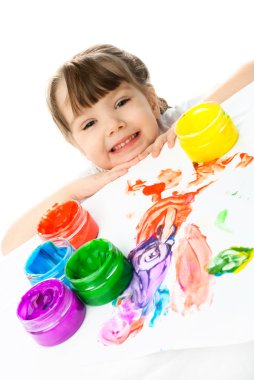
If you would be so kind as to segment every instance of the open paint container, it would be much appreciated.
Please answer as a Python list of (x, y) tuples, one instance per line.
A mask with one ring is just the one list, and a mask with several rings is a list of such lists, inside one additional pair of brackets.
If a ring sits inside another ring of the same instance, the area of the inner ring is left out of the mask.
[(207, 102), (196, 105), (183, 114), (176, 123), (176, 133), (181, 146), (193, 162), (207, 162), (213, 160), (222, 156), (232, 148), (238, 139), (238, 130), (229, 116), (217, 102)]
[(36, 340), (38, 344), (45, 346), (53, 346), (63, 342), (72, 336), (80, 327), (85, 317), (85, 306), (78, 298), (72, 290), (67, 287), (64, 283), (56, 279), (50, 279), (41, 282), (33, 286), (28, 292), (24, 294), (17, 308), (17, 315), (27, 332)]
[(40, 220), (37, 230), (40, 237), (44, 240), (51, 240), (52, 238), (61, 237), (66, 239), (73, 247), (78, 248), (87, 242), (97, 237), (99, 229), (98, 226), (87, 210), (85, 210), (79, 202), (75, 200), (71, 200), (66, 202), (54, 204), (51, 208), (44, 213)]
[(105, 239), (94, 239), (83, 246), (76, 251), (67, 262), (65, 269), (66, 278), (68, 279), (76, 293), (83, 302), (92, 305), (100, 305), (105, 304), (113, 300), (125, 290), (132, 279), (133, 269), (131, 264), (119, 249), (110, 242)]
[(69, 258), (73, 253), (74, 249), (68, 241), (61, 238), (57, 238), (50, 241), (45, 242), (37, 247), (31, 254), (26, 262), (25, 267), (25, 273), (31, 284), (33, 285), (41, 281), (51, 278), (57, 278), (63, 281), (69, 286), (69, 282), (66, 280), (64, 271), (66, 263)]

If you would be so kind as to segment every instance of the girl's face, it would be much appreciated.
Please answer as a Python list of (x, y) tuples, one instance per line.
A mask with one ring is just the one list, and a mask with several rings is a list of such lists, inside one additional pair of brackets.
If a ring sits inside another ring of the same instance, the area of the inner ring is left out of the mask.
[(110, 92), (91, 107), (87, 107), (83, 108), (78, 116), (74, 116), (70, 105), (67, 99), (67, 90), (65, 82), (63, 80), (56, 93), (56, 99), (59, 106), (70, 127), (73, 143), (91, 161), (97, 166), (106, 169), (111, 169), (118, 165), (131, 160), (144, 151), (148, 146), (154, 142), (159, 133), (159, 127), (156, 119), (159, 117), (159, 109), (151, 88), (147, 90), (151, 92), (146, 96), (134, 86), (128, 83), (124, 82), (116, 89)]

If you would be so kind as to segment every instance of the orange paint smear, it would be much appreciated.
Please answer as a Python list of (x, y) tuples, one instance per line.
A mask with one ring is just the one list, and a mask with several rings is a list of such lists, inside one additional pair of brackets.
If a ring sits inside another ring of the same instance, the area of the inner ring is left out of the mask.
[(159, 173), (158, 178), (159, 180), (164, 182), (166, 186), (165, 188), (168, 189), (178, 186), (179, 182), (180, 183), (182, 176), (182, 172), (179, 170), (175, 171), (171, 169), (164, 169), (166, 170), (161, 170), (160, 175)]
[(130, 326), (130, 332), (128, 336), (134, 336), (143, 328), (145, 320), (145, 317), (144, 316), (142, 317), (138, 320), (132, 322)]
[(191, 186), (201, 184), (204, 180), (206, 180), (208, 176), (216, 174), (214, 173), (216, 172), (223, 171), (230, 162), (237, 156), (239, 156), (241, 161), (236, 166), (236, 168), (242, 167), (241, 168), (248, 166), (253, 160), (254, 158), (246, 153), (237, 153), (225, 159), (219, 159), (221, 158), (204, 163), (194, 163), (193, 166), (196, 175), (196, 179), (188, 184)]
[(149, 208), (144, 215), (140, 221), (137, 227), (137, 231), (136, 244), (138, 244), (149, 238), (150, 236), (155, 235), (157, 230), (160, 225), (163, 226), (169, 207), (176, 211), (175, 215), (174, 224), (176, 228), (180, 227), (190, 213), (192, 209), (190, 203), (194, 201), (195, 197), (204, 187), (202, 187), (196, 191), (183, 194), (180, 194), (176, 192), (173, 192), (172, 196), (171, 196), (159, 201)]
[(157, 201), (161, 200), (161, 195), (164, 190), (165, 190), (166, 186), (164, 182), (161, 182), (156, 184), (148, 186), (144, 186), (143, 191), (142, 191), (144, 195), (149, 196), (147, 195), (152, 195), (152, 200), (153, 202), (157, 202)]
[(185, 231), (184, 237), (179, 240), (177, 248), (176, 248), (173, 253), (175, 260), (176, 276), (177, 282), (172, 297), (172, 309), (183, 314), (192, 307), (199, 309), (202, 304), (210, 304), (212, 300), (212, 285), (214, 281), (213, 277), (207, 273), (206, 268), (212, 257), (212, 253), (204, 235), (200, 232), (199, 228), (195, 225), (190, 224), (185, 227)]
[(243, 168), (247, 166), (253, 161), (254, 157), (251, 156), (246, 153), (242, 153), (240, 154), (241, 162), (235, 167), (239, 168), (239, 167)]
[(133, 192), (138, 191), (144, 188), (146, 181), (143, 181), (139, 179), (137, 180), (136, 181), (134, 185), (131, 185), (130, 181), (127, 181), (127, 192)]
[(175, 171), (171, 169), (164, 169), (166, 170), (161, 170), (160, 174), (158, 175), (159, 183), (154, 184), (150, 186), (149, 185), (145, 185), (146, 181), (143, 181), (139, 179), (132, 185), (129, 180), (128, 182), (127, 180), (127, 192), (133, 192), (138, 191), (144, 189), (143, 192), (146, 195), (154, 195), (160, 197), (162, 191), (175, 187), (179, 184), (181, 179), (182, 174), (181, 170)]

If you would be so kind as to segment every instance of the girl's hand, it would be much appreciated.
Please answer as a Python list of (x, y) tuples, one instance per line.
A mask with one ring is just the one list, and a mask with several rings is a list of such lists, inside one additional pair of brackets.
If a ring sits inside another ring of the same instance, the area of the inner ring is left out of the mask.
[(83, 178), (78, 179), (74, 181), (67, 186), (69, 187), (68, 192), (72, 195), (69, 197), (81, 201), (93, 195), (106, 185), (121, 176), (128, 172), (128, 167), (122, 167), (121, 168), (119, 164), (119, 168), (115, 168), (111, 170), (94, 174)]
[(73, 198), (81, 201), (93, 195), (94, 194), (106, 185), (127, 173), (129, 168), (135, 165), (141, 160), (138, 156), (130, 161), (124, 163), (119, 165), (108, 171), (98, 173), (82, 178), (75, 180), (71, 184), (67, 185), (68, 189), (66, 190), (72, 195), (68, 198)]
[(175, 128), (176, 122), (175, 122), (168, 131), (162, 134), (156, 139), (154, 143), (149, 146), (144, 152), (139, 155), (140, 160), (144, 159), (147, 155), (151, 153), (152, 157), (156, 157), (160, 154), (161, 150), (165, 143), (167, 143), (168, 147), (171, 148), (174, 146), (176, 137)]

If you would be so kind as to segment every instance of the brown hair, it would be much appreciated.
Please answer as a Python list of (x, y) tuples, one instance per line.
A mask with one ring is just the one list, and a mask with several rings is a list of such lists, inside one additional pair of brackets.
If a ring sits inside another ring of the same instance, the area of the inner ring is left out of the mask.
[[(151, 86), (149, 82), (149, 73), (147, 68), (143, 62), (137, 57), (123, 50), (121, 50), (111, 45), (96, 45), (76, 55), (69, 61), (63, 64), (52, 78), (48, 86), (47, 101), (53, 119), (65, 137), (68, 139), (70, 132), (69, 126), (58, 106), (56, 99), (56, 92), (60, 82), (63, 78), (67, 87), (69, 101), (74, 115), (78, 115), (82, 107), (91, 106), (108, 93), (118, 87), (123, 80), (135, 86), (144, 93), (147, 87)], [(164, 99), (158, 98), (158, 102), (162, 114), (168, 107), (167, 103)]]

